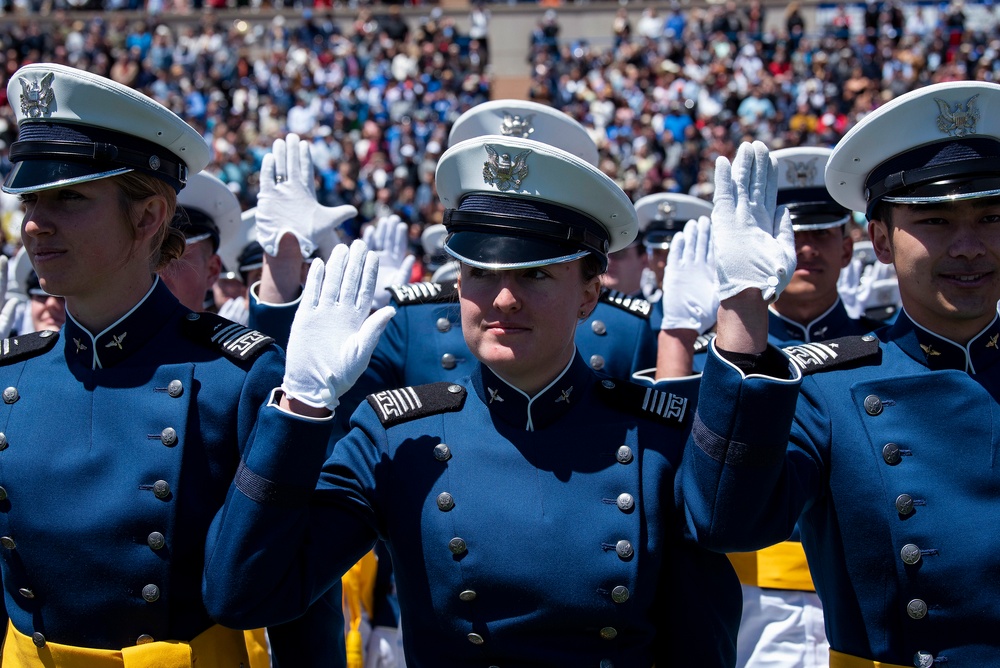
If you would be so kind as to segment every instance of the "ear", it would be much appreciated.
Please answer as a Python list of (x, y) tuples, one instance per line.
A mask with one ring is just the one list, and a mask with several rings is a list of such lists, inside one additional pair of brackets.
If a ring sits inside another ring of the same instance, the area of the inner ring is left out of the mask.
[(206, 279), (210, 290), (216, 283), (221, 273), (222, 262), (219, 254), (213, 253), (209, 259), (208, 264), (208, 273)]
[(842, 242), (842, 254), (840, 262), (840, 268), (842, 269), (848, 266), (852, 260), (853, 252), (853, 239), (848, 235), (844, 235)]
[(136, 229), (136, 236), (138, 240), (147, 241), (153, 238), (163, 225), (167, 224), (167, 202), (164, 196), (158, 195), (153, 195), (135, 204), (142, 209)]
[(893, 264), (894, 256), (890, 230), (889, 226), (884, 221), (877, 219), (872, 219), (869, 223), (869, 236), (872, 242), (874, 251), (878, 260), (884, 264)]
[(598, 303), (601, 291), (601, 283), (599, 277), (595, 277), (584, 285), (583, 293), (579, 311), (584, 312), (589, 316), (593, 311)]

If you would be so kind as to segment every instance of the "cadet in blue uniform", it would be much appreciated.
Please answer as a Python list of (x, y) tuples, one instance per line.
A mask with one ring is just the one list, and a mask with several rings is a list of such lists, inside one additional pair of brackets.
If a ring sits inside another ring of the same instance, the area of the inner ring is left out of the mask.
[(726, 559), (683, 542), (672, 480), (691, 408), (681, 382), (674, 393), (658, 393), (595, 375), (573, 345), (577, 322), (596, 306), (607, 252), (629, 244), (637, 232), (634, 208), (614, 182), (588, 163), (544, 143), (494, 135), (459, 142), (441, 157), (435, 181), (449, 215), (448, 252), (463, 262), (458, 287), (464, 335), (478, 362), (469, 378), (387, 390), (369, 396), (352, 418), (352, 431), (335, 446), (312, 496), (291, 495), (316, 479), (316, 452), (299, 444), (255, 444), (243, 464), (256, 478), (270, 480), (281, 499), (237, 483), (215, 536), (205, 589), (212, 611), (229, 624), (254, 625), (292, 615), (382, 538), (392, 552), (408, 666), (731, 666), (739, 606), (738, 584)]
[[(831, 149), (816, 147), (799, 147), (774, 151), (769, 155), (775, 164), (777, 180), (777, 204), (788, 207), (796, 246), (796, 267), (791, 279), (778, 300), (768, 307), (768, 341), (778, 347), (813, 343), (870, 332), (882, 324), (866, 318), (852, 319), (847, 313), (837, 291), (840, 272), (852, 259), (853, 243), (844, 229), (852, 214), (835, 201), (825, 187), (824, 174)], [(744, 588), (744, 607), (738, 646), (738, 666), (796, 665), (805, 668), (820, 668), (828, 665), (828, 649), (820, 600), (816, 594), (804, 552), (797, 538), (756, 552), (730, 554)]]
[(756, 287), (773, 294), (790, 271), (788, 234), (774, 223), (774, 200), (751, 199), (747, 193), (770, 192), (764, 147), (739, 151), (727, 186), (727, 163), (720, 161), (713, 223), (744, 243), (753, 242), (759, 254), (753, 265), (727, 248), (715, 247), (720, 272), (739, 278), (722, 297), (715, 349), (704, 371), (697, 423), (684, 461), (681, 488), (693, 529), (703, 544), (722, 551), (758, 548), (788, 537), (797, 522), (825, 615), (833, 668), (868, 666), (961, 667), (995, 665), (999, 656), (997, 595), (998, 533), (993, 511), (1000, 491), (996, 474), (1000, 380), (996, 303), (1000, 297), (1000, 85), (981, 82), (947, 82), (909, 92), (868, 115), (835, 148), (826, 169), (826, 188), (844, 208), (865, 211), (877, 259), (895, 265), (903, 309), (895, 323), (874, 333), (798, 347), (783, 361), (767, 343), (767, 310)]
[(330, 423), (293, 417), (264, 403), (283, 380), (284, 359), (268, 337), (209, 314), (196, 314), (181, 306), (154, 272), (183, 251), (183, 238), (169, 227), (179, 188), (208, 162), (208, 149), (200, 135), (160, 104), (108, 79), (56, 64), (31, 64), (15, 72), (6, 89), (17, 118), (19, 137), (9, 148), (13, 167), (2, 188), (21, 197), (25, 210), (21, 236), (44, 291), (64, 296), (68, 319), (61, 332), (45, 331), (4, 340), (0, 349), (0, 432), (0, 566), (8, 624), (3, 652), (4, 666), (101, 666), (227, 667), (249, 664), (243, 633), (217, 626), (201, 598), (205, 536), (239, 467), (241, 450), (252, 446), (254, 437), (323, 445)]

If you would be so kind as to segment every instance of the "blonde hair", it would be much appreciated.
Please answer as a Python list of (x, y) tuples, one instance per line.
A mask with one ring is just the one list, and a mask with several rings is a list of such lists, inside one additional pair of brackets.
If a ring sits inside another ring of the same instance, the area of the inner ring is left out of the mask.
[(164, 221), (151, 240), (147, 259), (151, 268), (155, 272), (163, 268), (173, 260), (178, 259), (183, 255), (186, 244), (184, 234), (170, 224), (176, 210), (177, 198), (173, 187), (161, 179), (137, 171), (133, 171), (114, 178), (119, 188), (121, 209), (128, 226), (129, 233), (134, 241), (141, 212), (133, 205), (137, 202), (153, 196), (162, 196), (166, 200), (167, 209)]

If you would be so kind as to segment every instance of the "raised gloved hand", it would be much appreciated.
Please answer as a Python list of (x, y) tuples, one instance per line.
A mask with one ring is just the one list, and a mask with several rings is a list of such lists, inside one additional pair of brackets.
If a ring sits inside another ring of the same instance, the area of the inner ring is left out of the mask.
[(363, 232), (362, 239), (368, 247), (378, 255), (379, 267), (375, 293), (373, 299), (373, 308), (380, 308), (388, 304), (391, 296), (387, 289), (389, 286), (407, 283), (416, 257), (407, 254), (408, 226), (397, 214), (380, 218), (375, 225), (368, 226)]
[(357, 380), (366, 368), (379, 337), (396, 310), (387, 306), (371, 314), (371, 304), (378, 268), (378, 258), (363, 242), (355, 240), (349, 248), (342, 244), (335, 247), (326, 266), (318, 259), (313, 261), (291, 329), (286, 354), (286, 366), (282, 389), (287, 396), (317, 408), (324, 406), (333, 411), (338, 404), (340, 398)]
[(17, 298), (8, 296), (8, 259), (5, 255), (0, 255), (0, 301), (3, 305), (0, 311), (0, 338), (5, 338), (10, 336), (15, 324), (15, 319), (17, 315), (17, 308), (19, 301)]
[(687, 222), (682, 232), (673, 236), (664, 274), (662, 288), (663, 318), (660, 329), (695, 329), (701, 335), (715, 324), (719, 303), (717, 272), (712, 247), (711, 220), (706, 216), (702, 216), (696, 221)]
[(711, 217), (721, 300), (726, 300), (749, 288), (759, 288), (765, 301), (774, 302), (791, 279), (796, 263), (794, 234), (787, 208), (776, 206), (777, 186), (777, 173), (764, 143), (756, 141), (740, 145), (732, 165), (725, 157), (719, 157), (716, 162), (714, 203)]
[(864, 313), (864, 307), (860, 300), (860, 293), (862, 292), (861, 279), (864, 264), (860, 258), (855, 257), (842, 269), (838, 278), (837, 289), (846, 311), (851, 318), (860, 318)]
[(308, 144), (293, 133), (273, 141), (272, 152), (263, 157), (256, 214), (257, 239), (266, 253), (273, 257), (277, 254), (278, 242), (285, 233), (293, 234), (299, 242), (303, 257), (308, 257), (318, 248), (328, 248), (334, 245), (338, 226), (358, 215), (355, 207), (348, 205), (333, 207), (322, 206), (316, 201), (314, 169)]

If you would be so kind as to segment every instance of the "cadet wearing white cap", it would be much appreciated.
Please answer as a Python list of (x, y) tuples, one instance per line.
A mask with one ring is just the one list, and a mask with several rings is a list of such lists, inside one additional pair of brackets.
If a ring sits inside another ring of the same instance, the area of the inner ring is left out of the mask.
[(223, 233), (228, 236), (237, 234), (241, 223), (241, 211), (238, 200), (223, 182), (209, 172), (202, 172), (192, 175), (178, 197), (178, 210), (171, 223), (184, 234), (186, 242), (184, 254), (160, 271), (160, 277), (183, 305), (194, 311), (200, 311), (215, 305), (210, 293), (221, 272), (222, 261), (218, 253)]
[[(340, 575), (380, 537), (387, 542), (394, 566), (407, 666), (569, 665), (638, 666), (723, 666), (732, 664), (739, 605), (738, 585), (726, 557), (699, 549), (681, 539), (682, 519), (675, 507), (672, 479), (687, 428), (690, 405), (679, 382), (672, 393), (659, 393), (598, 376), (575, 349), (576, 325), (598, 302), (600, 273), (609, 252), (631, 243), (638, 231), (634, 207), (620, 188), (597, 168), (557, 148), (536, 141), (492, 135), (460, 142), (443, 154), (435, 177), (449, 231), (446, 250), (462, 263), (458, 287), (464, 337), (477, 362), (471, 376), (455, 381), (389, 390), (370, 395), (352, 417), (353, 430), (333, 448), (311, 500), (283, 506), (236, 492), (230, 496), (206, 582), (210, 608), (225, 624), (262, 624), (277, 615), (295, 615), (320, 584)], [(309, 449), (257, 442), (244, 465), (258, 476), (286, 481), (315, 479), (316, 472), (304, 464)], [(343, 330), (341, 342), (356, 338)]]
[[(648, 264), (654, 275), (656, 286), (661, 286), (671, 242), (674, 236), (682, 231), (688, 220), (696, 220), (702, 216), (710, 216), (712, 208), (711, 202), (689, 195), (674, 193), (657, 193), (643, 197), (635, 202), (642, 243), (648, 255)], [(655, 303), (659, 298), (650, 298)]]
[(206, 536), (237, 470), (241, 450), (252, 446), (254, 436), (284, 442), (325, 444), (326, 423), (296, 418), (265, 403), (282, 382), (286, 359), (268, 337), (210, 314), (196, 314), (181, 306), (155, 273), (184, 250), (184, 239), (169, 227), (179, 189), (208, 163), (209, 151), (203, 137), (163, 106), (108, 79), (56, 64), (39, 63), (23, 67), (11, 76), (6, 90), (18, 122), (18, 140), (9, 147), (13, 167), (2, 188), (20, 195), (26, 209), (21, 236), (44, 291), (66, 297), (67, 322), (60, 332), (44, 331), (4, 340), (0, 349), (0, 383), (3, 387), (0, 492), (1, 572), (8, 623), (2, 663), (12, 666), (109, 666), (219, 667), (249, 664), (243, 633), (217, 626), (201, 600)]
[(832, 668), (904, 666), (961, 668), (996, 664), (1000, 643), (992, 631), (1000, 622), (997, 583), (990, 575), (1000, 563), (994, 513), (998, 489), (995, 461), (1000, 431), (1000, 325), (996, 311), (1000, 284), (1000, 85), (960, 80), (928, 86), (899, 97), (866, 116), (837, 144), (826, 167), (826, 187), (843, 208), (866, 211), (873, 248), (879, 260), (896, 266), (903, 309), (895, 323), (870, 334), (795, 347), (783, 362), (767, 344), (766, 301), (791, 274), (785, 225), (776, 226), (773, 200), (749, 200), (747, 193), (772, 191), (764, 164), (767, 149), (739, 150), (728, 187), (725, 170), (717, 182), (736, 196), (717, 198), (712, 225), (729, 226), (742, 243), (753, 242), (759, 257), (752, 264), (729, 248), (715, 249), (720, 273), (736, 277), (723, 293), (716, 344), (705, 369), (694, 437), (683, 462), (682, 489), (693, 528), (705, 545), (724, 551), (757, 548), (785, 539), (797, 524), (824, 609)]

